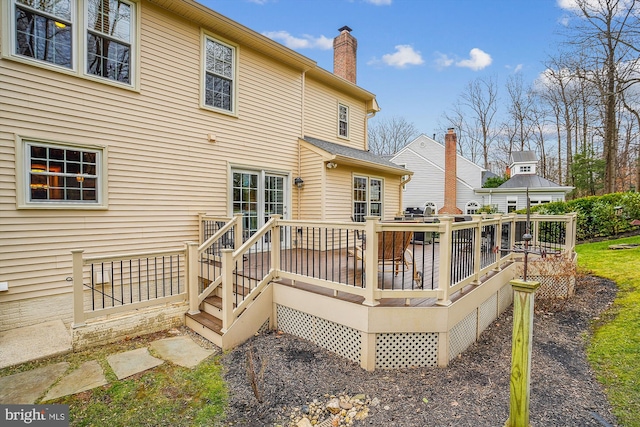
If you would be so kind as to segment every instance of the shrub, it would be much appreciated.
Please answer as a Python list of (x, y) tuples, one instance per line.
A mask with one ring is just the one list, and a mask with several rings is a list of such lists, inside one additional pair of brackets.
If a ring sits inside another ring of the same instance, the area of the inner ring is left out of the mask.
[[(577, 240), (584, 240), (596, 237), (606, 237), (611, 236), (638, 228), (637, 226), (633, 226), (629, 223), (635, 219), (640, 219), (640, 193), (634, 192), (627, 192), (623, 193), (612, 193), (601, 196), (592, 196), (576, 199), (566, 202), (554, 202), (532, 207), (530, 211), (550, 215), (559, 215), (573, 212), (577, 213)], [(521, 209), (518, 213), (525, 213)]]

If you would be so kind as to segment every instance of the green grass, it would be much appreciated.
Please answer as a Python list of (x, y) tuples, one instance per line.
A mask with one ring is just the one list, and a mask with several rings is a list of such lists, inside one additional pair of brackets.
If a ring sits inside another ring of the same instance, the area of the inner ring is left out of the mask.
[(97, 360), (104, 369), (108, 384), (88, 391), (47, 402), (57, 404), (69, 404), (71, 426), (106, 426), (110, 427), (131, 426), (171, 426), (181, 427), (221, 425), (224, 418), (224, 412), (227, 402), (227, 390), (223, 378), (223, 371), (219, 355), (208, 358), (192, 370), (166, 362), (155, 368), (122, 380), (118, 380), (105, 359), (109, 355), (146, 346), (155, 339), (164, 338), (163, 332), (86, 350), (0, 370), (0, 377), (63, 361), (70, 362), (70, 370), (89, 360)]
[(576, 248), (579, 266), (591, 274), (615, 281), (619, 290), (614, 304), (601, 317), (595, 325), (594, 334), (589, 344), (587, 357), (595, 371), (598, 380), (605, 388), (608, 399), (620, 424), (624, 426), (640, 426), (640, 248), (617, 250), (608, 249), (610, 244), (627, 243), (640, 244), (640, 236), (618, 240), (580, 245)]

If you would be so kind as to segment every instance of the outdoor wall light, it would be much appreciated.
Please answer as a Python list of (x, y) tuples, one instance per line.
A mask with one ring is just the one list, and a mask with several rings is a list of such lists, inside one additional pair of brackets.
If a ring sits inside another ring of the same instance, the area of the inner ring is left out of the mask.
[(294, 184), (296, 185), (298, 189), (301, 189), (303, 186), (304, 182), (302, 178), (300, 177), (296, 177), (294, 180)]
[(328, 162), (326, 165), (327, 168), (329, 169), (336, 168), (337, 166), (337, 164), (333, 162)]

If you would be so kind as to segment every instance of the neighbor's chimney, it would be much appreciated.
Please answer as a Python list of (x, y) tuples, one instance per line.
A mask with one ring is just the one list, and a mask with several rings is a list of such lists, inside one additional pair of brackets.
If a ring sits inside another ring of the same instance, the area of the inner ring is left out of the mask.
[(349, 33), (353, 30), (347, 26), (344, 26), (339, 29), (340, 33), (334, 40), (333, 44), (334, 50), (334, 74), (356, 84), (356, 62), (357, 40)]
[(453, 128), (449, 128), (445, 136), (445, 171), (444, 206), (437, 212), (441, 214), (461, 214), (462, 212), (456, 205), (457, 162), (457, 138)]

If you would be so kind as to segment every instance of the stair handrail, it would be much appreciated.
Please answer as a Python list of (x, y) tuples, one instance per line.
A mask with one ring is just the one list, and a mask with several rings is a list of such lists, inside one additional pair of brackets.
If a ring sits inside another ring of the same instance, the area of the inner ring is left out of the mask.
[(189, 314), (196, 314), (200, 312), (199, 307), (200, 303), (209, 296), (222, 281), (222, 276), (213, 281), (201, 292), (198, 291), (198, 265), (201, 259), (202, 254), (232, 229), (236, 228), (235, 234), (236, 238), (234, 244), (235, 247), (241, 240), (242, 230), (242, 214), (236, 214), (215, 233), (199, 246), (193, 242), (187, 242), (187, 262), (189, 274), (188, 286), (189, 290)]
[[(269, 231), (275, 229), (278, 225), (280, 215), (272, 215), (271, 219), (268, 221), (238, 248), (234, 251), (230, 249), (222, 249), (222, 284), (222, 327), (221, 332), (224, 333), (229, 329), (238, 316), (236, 313), (241, 313), (247, 305), (246, 301), (247, 297), (234, 310), (233, 303), (233, 271), (237, 261), (242, 259), (244, 254), (255, 244)], [(262, 282), (276, 270), (279, 270), (279, 266), (272, 265), (268, 274), (260, 281)], [(261, 292), (262, 286), (251, 291), (250, 294), (254, 291)]]

